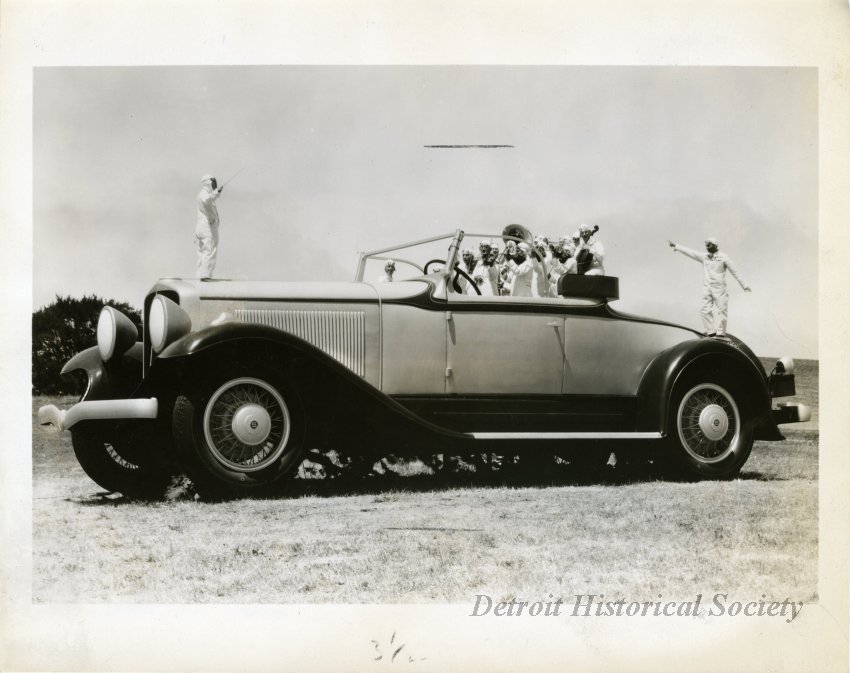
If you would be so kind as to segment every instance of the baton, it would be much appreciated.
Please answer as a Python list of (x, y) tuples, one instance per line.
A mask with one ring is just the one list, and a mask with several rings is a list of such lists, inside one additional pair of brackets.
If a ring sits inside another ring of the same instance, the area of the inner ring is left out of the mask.
[(222, 188), (228, 184), (236, 177), (242, 172), (244, 171), (246, 167), (243, 167), (222, 184), (221, 187)]

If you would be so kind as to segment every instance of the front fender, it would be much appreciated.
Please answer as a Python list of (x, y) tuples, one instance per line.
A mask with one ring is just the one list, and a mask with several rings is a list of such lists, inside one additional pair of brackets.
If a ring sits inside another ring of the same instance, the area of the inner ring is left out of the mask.
[(187, 334), (166, 347), (158, 357), (159, 360), (168, 360), (193, 355), (229, 342), (242, 341), (249, 339), (259, 339), (290, 347), (300, 352), (308, 353), (312, 352), (319, 353), (331, 360), (331, 358), (308, 342), (292, 334), (276, 328), (261, 324), (251, 323), (232, 322), (209, 327)]
[(760, 439), (782, 439), (771, 414), (771, 400), (768, 390), (768, 380), (760, 363), (746, 346), (737, 340), (723, 341), (715, 339), (695, 339), (682, 342), (658, 355), (646, 369), (640, 383), (638, 394), (640, 411), (638, 430), (666, 431), (670, 409), (670, 401), (674, 388), (685, 372), (695, 367), (705, 368), (709, 372), (731, 372), (747, 393), (745, 400)]
[(180, 394), (195, 381), (211, 372), (221, 363), (250, 359), (268, 362), (270, 366), (284, 369), (296, 380), (309, 414), (327, 434), (328, 441), (350, 441), (357, 438), (374, 447), (404, 444), (409, 448), (431, 447), (436, 440), (443, 446), (465, 445), (473, 440), (468, 436), (436, 425), (422, 418), (376, 388), (332, 357), (301, 338), (273, 327), (248, 323), (228, 323), (206, 328), (185, 336), (164, 349), (152, 366), (148, 390), (167, 388), (174, 394)]
[(88, 377), (88, 385), (80, 400), (88, 401), (130, 398), (142, 381), (143, 345), (138, 342), (121, 356), (108, 363), (103, 361), (97, 346), (82, 351), (71, 358), (63, 367), (61, 371), (63, 375), (79, 370), (84, 371)]

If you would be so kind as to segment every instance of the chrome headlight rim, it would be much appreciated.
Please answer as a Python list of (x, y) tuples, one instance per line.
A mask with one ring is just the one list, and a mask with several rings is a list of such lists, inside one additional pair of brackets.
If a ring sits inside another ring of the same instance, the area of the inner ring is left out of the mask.
[(96, 330), (97, 345), (103, 362), (108, 362), (123, 354), (138, 341), (138, 330), (135, 324), (125, 315), (111, 306), (104, 306), (99, 315)]
[(148, 319), (148, 336), (149, 334), (152, 349), (157, 353), (161, 352), (165, 348), (167, 337), (167, 311), (162, 299), (163, 295), (156, 295), (153, 300), (150, 307)]
[(191, 331), (191, 319), (184, 309), (166, 295), (158, 294), (152, 300), (148, 313), (148, 319), (147, 332), (152, 350), (157, 354), (161, 353), (167, 346)]
[(108, 361), (113, 357), (117, 338), (117, 334), (116, 323), (110, 307), (104, 306), (101, 310), (98, 318), (96, 330), (97, 342), (101, 357), (104, 361)]

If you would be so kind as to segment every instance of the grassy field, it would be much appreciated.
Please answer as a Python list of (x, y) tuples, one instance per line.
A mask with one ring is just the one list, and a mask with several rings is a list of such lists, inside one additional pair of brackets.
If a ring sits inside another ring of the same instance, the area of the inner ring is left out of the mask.
[[(811, 600), (817, 596), (818, 436), (816, 418), (810, 423), (786, 430), (787, 442), (757, 443), (740, 479), (723, 483), (668, 483), (621, 465), (601, 475), (577, 474), (565, 469), (542, 478), (492, 478), (479, 475), (380, 477), (346, 483), (296, 479), (287, 498), (214, 503), (183, 499), (143, 504), (105, 495), (84, 474), (73, 457), (69, 435), (33, 424), (33, 600), (37, 602), (224, 602), (228, 603), (377, 602), (470, 602), (481, 592), (498, 599), (604, 593), (607, 599), (692, 599), (696, 593), (724, 592), (737, 598)], [(817, 408), (817, 362), (801, 362), (798, 371), (798, 399)], [(34, 398), (33, 409), (47, 400)]]

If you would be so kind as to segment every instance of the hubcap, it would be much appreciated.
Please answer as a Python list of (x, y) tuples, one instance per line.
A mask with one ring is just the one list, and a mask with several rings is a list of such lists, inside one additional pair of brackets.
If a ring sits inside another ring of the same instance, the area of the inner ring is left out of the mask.
[(265, 441), (271, 430), (271, 416), (262, 406), (255, 404), (245, 404), (234, 413), (231, 426), (234, 434), (238, 440), (248, 445), (255, 446)]
[(677, 426), (680, 442), (689, 455), (701, 463), (711, 464), (722, 461), (735, 451), (741, 427), (741, 418), (736, 404), (731, 394), (719, 385), (704, 383), (694, 387), (684, 395), (679, 406), (677, 417)]
[(699, 426), (704, 435), (711, 441), (717, 441), (723, 438), (729, 427), (729, 419), (725, 410), (720, 406), (716, 404), (710, 404), (704, 408), (700, 414), (699, 421)]
[(274, 465), (286, 449), (290, 433), (290, 415), (286, 404), (276, 388), (260, 379), (247, 377), (228, 381), (214, 392), (206, 406), (204, 417), (204, 434), (211, 456), (229, 470), (241, 472), (254, 472)]

